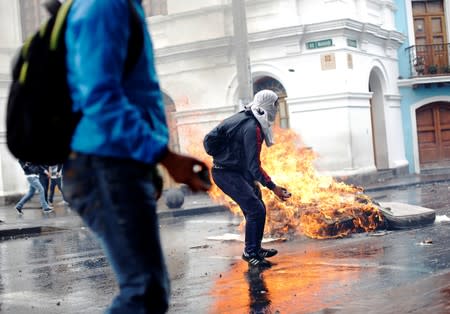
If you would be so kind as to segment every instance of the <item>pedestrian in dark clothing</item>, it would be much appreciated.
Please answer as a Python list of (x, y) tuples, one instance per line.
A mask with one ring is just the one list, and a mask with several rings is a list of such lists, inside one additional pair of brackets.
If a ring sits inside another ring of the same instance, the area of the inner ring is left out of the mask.
[(228, 134), (228, 147), (213, 157), (212, 177), (217, 186), (240, 206), (246, 220), (245, 233), (245, 246), (242, 258), (251, 265), (268, 267), (272, 264), (264, 258), (271, 257), (277, 254), (276, 249), (265, 249), (261, 247), (266, 217), (266, 209), (258, 182), (275, 193), (280, 199), (285, 200), (290, 196), (286, 189), (276, 185), (261, 166), (260, 154), (263, 141), (270, 147), (273, 143), (273, 139), (271, 127), (274, 122), (278, 106), (277, 102), (278, 98), (276, 94), (269, 90), (263, 90), (256, 94), (253, 102), (246, 106), (244, 110), (235, 114), (221, 122), (210, 134)]
[(63, 198), (63, 202), (65, 202), (62, 186), (62, 164), (59, 164), (57, 165), (50, 166), (50, 181), (49, 196), (48, 201), (51, 206), (52, 206), (54, 197), (55, 189), (57, 186)]
[(44, 189), (39, 179), (39, 174), (42, 170), (42, 166), (31, 164), (33, 163), (21, 161), (19, 159), (19, 162), (26, 176), (27, 180), (29, 184), (29, 190), (20, 200), (15, 207), (19, 215), (23, 215), (23, 211), (22, 209), (25, 203), (31, 199), (34, 195), (37, 189), (39, 193), (39, 198), (42, 209), (44, 213), (48, 213), (52, 211), (52, 209), (45, 200)]
[(39, 180), (42, 186), (43, 186), (44, 192), (45, 201), (48, 203), (48, 197), (49, 183), (50, 177), (49, 166), (47, 165), (39, 165)]
[[(207, 172), (207, 166), (199, 160), (172, 152), (168, 147), (169, 139), (163, 101), (155, 68), (153, 51), (143, 8), (140, 0), (74, 0), (68, 14), (65, 35), (67, 54), (68, 83), (73, 101), (73, 109), (83, 114), (76, 128), (71, 145), (73, 151), (64, 165), (64, 194), (72, 209), (79, 213), (83, 220), (99, 238), (116, 276), (120, 291), (107, 312), (124, 314), (151, 313), (165, 313), (168, 308), (170, 285), (159, 237), (159, 228), (156, 210), (156, 186), (160, 182), (156, 167), (160, 162), (176, 182), (187, 184), (193, 191), (205, 191), (207, 187), (196, 173), (197, 168)], [(142, 31), (143, 47), (136, 64), (131, 71), (124, 75), (124, 67), (131, 33), (130, 20), (134, 11), (138, 14)]]

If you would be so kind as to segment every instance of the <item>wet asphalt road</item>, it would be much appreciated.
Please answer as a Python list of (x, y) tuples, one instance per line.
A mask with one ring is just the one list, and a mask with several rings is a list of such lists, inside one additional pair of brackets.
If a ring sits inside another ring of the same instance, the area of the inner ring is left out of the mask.
[[(239, 220), (228, 213), (161, 219), (161, 232), (172, 282), (172, 295), (170, 313), (450, 313), (450, 224), (440, 223), (421, 229), (381, 233), (381, 235), (357, 234), (347, 238), (332, 240), (314, 240), (300, 236), (291, 241), (266, 245), (278, 249), (281, 253), (272, 259), (276, 264), (270, 269), (262, 271), (251, 269), (240, 259), (243, 243), (214, 241), (206, 238), (236, 231)], [(0, 312), (17, 314), (48, 313), (102, 313), (117, 291), (112, 272), (98, 244), (89, 231), (81, 227), (49, 234), (0, 242)], [(368, 193), (377, 200), (403, 202), (435, 209), (438, 215), (450, 215), (450, 185), (442, 183), (428, 186)]]

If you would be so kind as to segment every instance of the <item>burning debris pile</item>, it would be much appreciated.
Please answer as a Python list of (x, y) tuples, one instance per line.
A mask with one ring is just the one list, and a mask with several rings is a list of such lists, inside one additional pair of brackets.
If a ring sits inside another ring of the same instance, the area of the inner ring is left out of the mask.
[[(292, 193), (292, 197), (285, 202), (281, 201), (270, 190), (262, 189), (264, 201), (267, 209), (266, 234), (273, 237), (288, 237), (301, 233), (309, 237), (322, 239), (343, 237), (352, 233), (373, 231), (385, 223), (378, 207), (363, 192), (362, 188), (335, 181), (332, 177), (319, 176), (314, 167), (313, 162), (316, 157), (315, 153), (309, 149), (302, 148), (299, 137), (292, 130), (278, 129), (274, 132), (277, 145), (273, 145), (269, 150), (264, 146), (261, 154), (262, 166), (277, 184), (285, 187)], [(239, 207), (215, 186), (210, 190), (210, 196), (216, 201), (228, 206), (233, 213), (241, 215)]]
[(313, 200), (308, 203), (293, 203), (289, 201), (285, 204), (279, 204), (278, 200), (271, 199), (267, 204), (270, 209), (267, 216), (269, 232), (272, 237), (288, 237), (300, 232), (312, 238), (319, 238), (319, 239), (343, 237), (351, 233), (358, 232), (372, 231), (382, 224), (382, 217), (379, 213), (377, 207), (371, 203), (370, 199), (366, 196), (357, 192), (353, 195), (346, 192), (338, 203), (333, 201), (325, 205), (321, 200)]

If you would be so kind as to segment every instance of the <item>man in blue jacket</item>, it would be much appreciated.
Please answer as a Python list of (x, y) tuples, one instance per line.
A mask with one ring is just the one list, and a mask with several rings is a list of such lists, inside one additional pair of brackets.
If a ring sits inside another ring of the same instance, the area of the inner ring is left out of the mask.
[(193, 158), (174, 153), (168, 147), (168, 131), (160, 87), (155, 69), (152, 45), (145, 21), (144, 11), (139, 0), (131, 1), (139, 17), (143, 30), (143, 49), (133, 69), (124, 77), (124, 67), (131, 30), (130, 24), (130, 0), (74, 0), (69, 12), (65, 37), (67, 52), (68, 81), (75, 111), (81, 111), (82, 117), (75, 131), (71, 145), (73, 152), (64, 166), (64, 194), (71, 205), (100, 239), (118, 281), (120, 292), (108, 309), (108, 313), (163, 313), (168, 309), (169, 282), (160, 242), (156, 209), (155, 184), (158, 180), (155, 168), (158, 162), (164, 166), (175, 181), (187, 184), (193, 191), (204, 191), (209, 187), (196, 175), (194, 168), (207, 169), (203, 163)]
[(266, 249), (261, 247), (266, 217), (266, 209), (258, 183), (271, 190), (283, 201), (290, 197), (290, 193), (284, 188), (276, 185), (271, 178), (261, 166), (260, 154), (263, 141), (269, 147), (274, 144), (272, 129), (278, 108), (278, 97), (272, 90), (263, 90), (255, 94), (253, 102), (247, 105), (245, 109), (222, 121), (210, 134), (227, 134), (228, 139), (228, 146), (213, 156), (213, 162), (212, 175), (215, 183), (222, 191), (233, 199), (240, 207), (246, 220), (245, 233), (245, 247), (242, 257), (251, 266), (271, 267), (271, 263), (264, 258), (277, 255), (276, 249)]

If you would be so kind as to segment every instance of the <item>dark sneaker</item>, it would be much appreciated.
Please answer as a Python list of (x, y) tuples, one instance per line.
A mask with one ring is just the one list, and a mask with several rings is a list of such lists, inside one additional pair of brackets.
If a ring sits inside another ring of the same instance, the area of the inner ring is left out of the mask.
[(257, 254), (248, 254), (244, 252), (242, 256), (242, 259), (247, 262), (248, 262), (249, 266), (267, 267), (271, 267), (272, 265), (272, 263), (271, 263), (262, 257)]
[(45, 213), (49, 213), (53, 211), (53, 208), (49, 207), (48, 208), (44, 208), (43, 211)]
[(15, 207), (16, 210), (19, 215), (23, 215), (23, 210), (21, 208), (17, 207)]
[(278, 251), (275, 249), (267, 249), (261, 248), (259, 252), (259, 256), (263, 257), (264, 258), (269, 258), (274, 256), (277, 255)]

